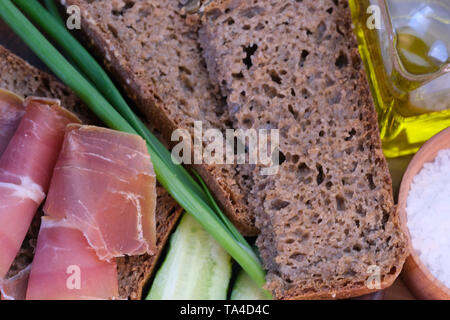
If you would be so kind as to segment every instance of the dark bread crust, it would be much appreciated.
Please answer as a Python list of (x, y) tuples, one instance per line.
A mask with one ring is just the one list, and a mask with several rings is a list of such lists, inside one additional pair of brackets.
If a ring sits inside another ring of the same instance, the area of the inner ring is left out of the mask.
[[(217, 109), (222, 113), (224, 109), (220, 100), (217, 96), (217, 89), (205, 87), (203, 92), (193, 92), (194, 103), (202, 104), (204, 100), (212, 104), (206, 118), (197, 118), (184, 115), (178, 111), (172, 106), (175, 102), (169, 99), (166, 92), (162, 92), (158, 85), (146, 78), (146, 73), (150, 73), (155, 70), (145, 70), (145, 63), (141, 63), (137, 57), (128, 56), (126, 52), (127, 46), (138, 45), (134, 43), (127, 43), (125, 39), (123, 44), (113, 35), (111, 30), (124, 28), (124, 23), (115, 22), (114, 14), (110, 11), (110, 7), (126, 8), (127, 4), (142, 5), (142, 12), (148, 9), (149, 16), (134, 19), (147, 19), (150, 23), (153, 19), (152, 14), (159, 15), (150, 9), (153, 5), (158, 6), (158, 10), (172, 16), (174, 33), (179, 32), (180, 42), (193, 43), (188, 49), (181, 49), (180, 55), (189, 54), (198, 57), (197, 65), (193, 66), (192, 77), (196, 77), (204, 82), (208, 82), (207, 75), (204, 69), (200, 51), (192, 38), (197, 36), (195, 27), (189, 26), (173, 7), (178, 5), (178, 0), (150, 1), (106, 1), (102, 5), (101, 1), (69, 0), (63, 2), (64, 6), (77, 5), (81, 8), (83, 39), (124, 90), (128, 96), (145, 116), (148, 122), (158, 130), (167, 144), (172, 148), (175, 143), (171, 142), (171, 136), (174, 130), (181, 128), (188, 128), (192, 135), (190, 121), (199, 120), (203, 122), (211, 122), (211, 127), (224, 129), (227, 116), (222, 114), (215, 117), (211, 116), (211, 110)], [(253, 209), (249, 207), (246, 198), (248, 185), (241, 176), (244, 168), (232, 165), (211, 165), (203, 164), (193, 166), (201, 176), (232, 223), (246, 236), (255, 236), (258, 232), (254, 220)], [(167, 55), (163, 48), (148, 51), (151, 57), (153, 52), (155, 57)], [(178, 86), (177, 82), (172, 77), (166, 86)], [(155, 36), (149, 27), (150, 32), (147, 36)], [(99, 17), (99, 10), (104, 10)], [(123, 13), (124, 17), (129, 13)], [(180, 72), (179, 76), (185, 76)], [(186, 108), (192, 107), (188, 104)]]
[(132, 300), (141, 300), (143, 297), (144, 290), (152, 276), (158, 261), (163, 251), (165, 245), (182, 212), (182, 210), (170, 196), (162, 187), (158, 186), (157, 191), (156, 224), (156, 232), (157, 236), (156, 247), (156, 254), (152, 256), (145, 254), (140, 256), (124, 257), (117, 260), (119, 279), (119, 293), (121, 297), (126, 297)]
[(268, 272), (266, 288), (272, 291), (276, 299), (328, 299), (353, 297), (376, 291), (366, 286), (369, 266), (376, 265), (380, 266), (381, 288), (389, 287), (401, 271), (407, 252), (407, 240), (400, 227), (392, 196), (391, 178), (381, 148), (376, 115), (366, 78), (351, 27), (351, 21), (347, 1), (306, 0), (300, 1), (253, 0), (224, 0), (211, 3), (203, 14), (200, 40), (211, 81), (220, 87), (233, 113), (233, 127), (243, 128), (251, 115), (252, 128), (258, 129), (267, 125), (280, 129), (280, 148), (285, 158), (278, 174), (272, 177), (260, 177), (258, 166), (253, 173), (254, 186), (249, 197), (249, 203), (255, 203), (256, 225), (261, 231), (257, 244)]
[[(53, 77), (33, 67), (1, 46), (0, 47), (0, 72), (1, 76), (0, 87), (12, 91), (21, 96), (34, 96), (54, 98), (60, 99), (63, 106), (75, 114), (86, 124), (99, 125), (99, 121), (79, 99), (74, 95), (72, 91), (59, 82)], [(117, 259), (120, 296), (125, 299), (141, 299), (144, 289), (151, 277), (158, 259), (162, 252), (167, 240), (183, 211), (162, 187), (157, 186), (156, 227), (157, 233), (156, 252), (155, 256), (144, 255)], [(20, 251), (7, 276), (12, 277), (28, 266), (32, 261), (37, 237), (39, 230), (42, 211), (39, 211), (34, 219)]]

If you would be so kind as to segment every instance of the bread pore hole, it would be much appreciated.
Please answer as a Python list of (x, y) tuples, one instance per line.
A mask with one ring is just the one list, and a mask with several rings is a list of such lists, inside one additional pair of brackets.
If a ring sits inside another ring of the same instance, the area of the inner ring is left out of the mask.
[(316, 164), (316, 168), (318, 172), (316, 180), (317, 181), (317, 185), (320, 185), (324, 180), (324, 175), (323, 168), (320, 164)]
[(310, 175), (311, 171), (311, 169), (305, 164), (307, 163), (302, 162), (298, 167), (298, 175), (300, 178), (304, 178)]
[(335, 65), (340, 69), (346, 67), (348, 64), (348, 58), (346, 54), (342, 52), (341, 51), (337, 59), (336, 60)]
[(271, 209), (274, 210), (280, 210), (286, 207), (290, 204), (290, 202), (279, 199), (276, 199), (272, 201), (271, 205)]
[(345, 204), (345, 199), (341, 196), (336, 196), (336, 200), (337, 210), (340, 211), (344, 211), (346, 209)]
[(265, 12), (265, 9), (261, 7), (257, 6), (253, 6), (240, 11), (240, 15), (243, 17), (251, 19), (252, 18)]
[(370, 190), (372, 190), (376, 189), (376, 186), (373, 180), (373, 176), (372, 174), (368, 174), (366, 175)]
[(279, 151), (279, 165), (281, 165), (286, 161), (286, 157), (283, 152)]
[(275, 70), (270, 70), (269, 74), (271, 78), (272, 81), (278, 84), (281, 84), (282, 83), (282, 79), (281, 78)]
[(307, 57), (309, 55), (309, 51), (305, 50), (302, 50), (300, 58), (299, 65), (301, 67), (303, 67)]
[(243, 47), (243, 49), (246, 54), (246, 56), (243, 60), (244, 64), (246, 65), (247, 69), (249, 69), (253, 66), (252, 57), (254, 55), (258, 48), (257, 44), (253, 44), (255, 45)]
[(266, 84), (264, 84), (263, 87), (263, 89), (265, 93), (268, 97), (272, 99), (278, 95), (278, 92), (276, 88), (268, 85)]

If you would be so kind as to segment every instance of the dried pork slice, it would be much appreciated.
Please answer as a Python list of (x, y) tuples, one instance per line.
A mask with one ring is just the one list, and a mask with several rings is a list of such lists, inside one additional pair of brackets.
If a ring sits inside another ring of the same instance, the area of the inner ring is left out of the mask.
[(138, 136), (97, 127), (72, 125), (67, 128), (66, 135), (61, 153), (55, 168), (44, 211), (49, 216), (60, 219), (65, 218), (79, 228), (84, 234), (101, 259), (109, 259), (126, 255), (153, 254), (155, 246), (155, 223), (156, 179), (145, 141)]
[(0, 156), (2, 155), (8, 145), (10, 140), (14, 134), (18, 126), (21, 119), (25, 112), (25, 108), (23, 104), (23, 99), (11, 92), (6, 90), (0, 89)]
[(114, 299), (118, 297), (118, 281), (116, 261), (110, 262), (100, 260), (91, 246), (78, 228), (72, 225), (65, 220), (57, 220), (47, 217), (43, 217), (37, 243), (36, 252), (28, 282), (26, 300), (81, 300), (104, 299)]
[(27, 98), (25, 102), (26, 112), (8, 146), (0, 159), (0, 279), (4, 278), (21, 246), (34, 215), (45, 196), (53, 169), (62, 144), (66, 124), (79, 121), (75, 116), (59, 106), (59, 102), (55, 100), (48, 100), (37, 98)]

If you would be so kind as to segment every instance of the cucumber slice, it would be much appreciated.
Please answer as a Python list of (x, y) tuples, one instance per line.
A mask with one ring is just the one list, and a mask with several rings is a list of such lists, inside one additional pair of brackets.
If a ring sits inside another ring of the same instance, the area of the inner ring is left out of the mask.
[(171, 237), (169, 250), (164, 262), (158, 271), (146, 300), (225, 300), (227, 296), (227, 291), (231, 276), (231, 258), (213, 238), (188, 214), (184, 214), (175, 232)]
[(256, 284), (251, 278), (244, 270), (240, 270), (235, 282), (231, 295), (230, 300), (272, 300), (271, 294)]

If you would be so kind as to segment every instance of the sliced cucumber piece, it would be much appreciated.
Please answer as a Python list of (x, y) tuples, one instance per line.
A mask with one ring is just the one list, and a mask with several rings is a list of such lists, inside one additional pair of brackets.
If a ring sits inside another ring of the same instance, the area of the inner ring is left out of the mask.
[(184, 214), (175, 232), (171, 237), (169, 251), (161, 267), (158, 271), (146, 300), (225, 300), (227, 296), (227, 291), (231, 276), (231, 258), (213, 238), (188, 214)]
[(271, 294), (256, 284), (251, 278), (244, 270), (240, 270), (236, 279), (231, 295), (230, 300), (272, 300)]

